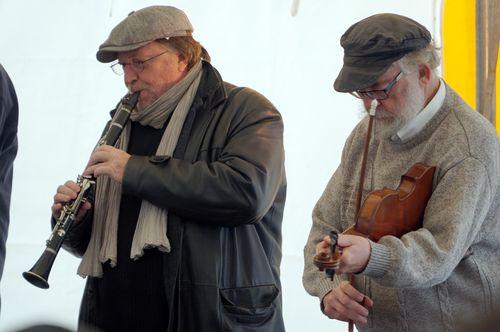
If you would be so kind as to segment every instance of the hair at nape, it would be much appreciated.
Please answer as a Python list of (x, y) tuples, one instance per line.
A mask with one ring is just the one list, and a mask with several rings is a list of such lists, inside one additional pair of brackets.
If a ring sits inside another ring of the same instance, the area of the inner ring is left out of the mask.
[(190, 69), (199, 61), (202, 59), (210, 63), (210, 56), (204, 47), (197, 41), (191, 36), (180, 36), (178, 37), (171, 37), (167, 39), (157, 39), (158, 42), (167, 46), (171, 47), (181, 54), (188, 62), (187, 68)]
[(413, 72), (418, 69), (418, 66), (422, 64), (428, 64), (430, 68), (434, 71), (439, 67), (440, 61), (439, 49), (435, 46), (434, 42), (430, 42), (425, 48), (414, 51), (407, 54), (397, 62), (402, 72), (406, 74)]

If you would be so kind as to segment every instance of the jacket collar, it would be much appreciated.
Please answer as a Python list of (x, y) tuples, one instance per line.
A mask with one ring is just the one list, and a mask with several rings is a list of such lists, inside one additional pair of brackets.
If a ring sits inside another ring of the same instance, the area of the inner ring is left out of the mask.
[(201, 99), (202, 103), (205, 105), (204, 109), (210, 110), (217, 106), (228, 98), (228, 91), (224, 83), (220, 74), (209, 62), (203, 61), (203, 72), (200, 84), (197, 93), (195, 97), (195, 101)]

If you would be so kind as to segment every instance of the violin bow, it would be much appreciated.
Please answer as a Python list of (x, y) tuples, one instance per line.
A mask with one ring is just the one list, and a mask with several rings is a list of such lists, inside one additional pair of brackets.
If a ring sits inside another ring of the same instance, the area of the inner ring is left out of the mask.
[[(375, 117), (376, 109), (378, 105), (378, 101), (375, 99), (373, 99), (370, 106), (369, 113), (369, 121), (367, 133), (365, 141), (360, 174), (360, 181), (358, 189), (356, 204), (355, 215), (354, 213), (355, 218), (354, 222), (356, 225), (359, 211), (360, 210), (365, 178), (367, 157), (372, 133), (373, 122)], [(352, 320), (349, 320), (348, 325), (348, 331), (353, 332), (354, 327), (352, 326), (354, 325)], [(349, 283), (352, 285), (354, 281), (354, 276), (351, 274), (349, 274)], [(362, 305), (365, 303), (365, 298), (363, 298)]]

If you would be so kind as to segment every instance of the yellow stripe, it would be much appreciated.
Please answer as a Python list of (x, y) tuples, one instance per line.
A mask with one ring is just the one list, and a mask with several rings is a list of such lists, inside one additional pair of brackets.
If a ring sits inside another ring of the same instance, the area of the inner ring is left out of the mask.
[(443, 29), (442, 45), (443, 67), (443, 75), (446, 81), (471, 107), (475, 109), (476, 103), (476, 58), (475, 35), (475, 0), (443, 0), (443, 15), (442, 19)]

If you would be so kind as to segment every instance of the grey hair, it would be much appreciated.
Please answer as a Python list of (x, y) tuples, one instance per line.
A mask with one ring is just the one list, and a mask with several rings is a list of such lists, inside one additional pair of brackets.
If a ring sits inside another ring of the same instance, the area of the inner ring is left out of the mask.
[(414, 51), (407, 54), (397, 62), (402, 72), (406, 74), (417, 70), (419, 64), (428, 64), (435, 73), (439, 65), (440, 61), (439, 49), (432, 42), (424, 48), (419, 50)]
[(211, 60), (209, 55), (205, 48), (197, 41), (191, 36), (178, 36), (176, 37), (171, 37), (167, 39), (159, 39), (156, 41), (166, 46), (170, 46), (185, 57), (187, 61), (187, 68), (190, 69), (198, 62), (202, 59), (208, 62)]

